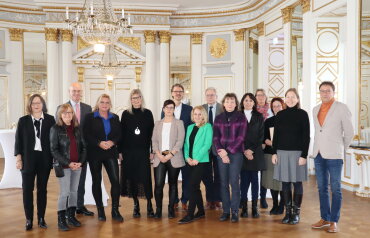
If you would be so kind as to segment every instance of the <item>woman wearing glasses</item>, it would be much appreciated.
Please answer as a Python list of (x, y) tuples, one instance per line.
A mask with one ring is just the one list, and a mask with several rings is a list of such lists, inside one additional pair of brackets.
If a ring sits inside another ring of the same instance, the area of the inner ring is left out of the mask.
[(177, 181), (180, 169), (185, 163), (183, 156), (182, 149), (184, 141), (185, 132), (183, 122), (174, 117), (175, 103), (173, 100), (166, 100), (163, 105), (164, 118), (161, 120), (156, 122), (154, 127), (152, 139), (152, 145), (154, 153), (155, 153), (153, 162), (155, 183), (155, 187), (154, 191), (156, 203), (156, 209), (155, 218), (162, 218), (162, 212), (163, 188), (164, 187), (166, 174), (168, 174), (169, 194), (168, 217), (173, 218), (175, 217), (174, 206), (177, 194)]

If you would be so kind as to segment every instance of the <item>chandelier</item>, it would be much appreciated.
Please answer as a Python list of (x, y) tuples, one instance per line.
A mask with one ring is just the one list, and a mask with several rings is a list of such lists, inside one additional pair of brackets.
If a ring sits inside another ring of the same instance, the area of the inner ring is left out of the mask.
[(111, 0), (85, 0), (81, 13), (77, 12), (74, 20), (69, 18), (69, 10), (66, 6), (66, 22), (68, 25), (68, 29), (72, 30), (75, 35), (79, 35), (85, 41), (90, 44), (113, 44), (117, 42), (118, 38), (128, 33), (133, 34), (133, 29), (130, 20), (130, 15), (126, 16), (123, 8), (119, 20), (112, 7)]
[(112, 45), (107, 45), (106, 49), (103, 55), (101, 60), (98, 65), (94, 65), (93, 67), (99, 70), (101, 74), (107, 78), (109, 80), (113, 80), (114, 77), (119, 74), (119, 73), (125, 65), (118, 62), (116, 54), (114, 50), (114, 45), (110, 44)]

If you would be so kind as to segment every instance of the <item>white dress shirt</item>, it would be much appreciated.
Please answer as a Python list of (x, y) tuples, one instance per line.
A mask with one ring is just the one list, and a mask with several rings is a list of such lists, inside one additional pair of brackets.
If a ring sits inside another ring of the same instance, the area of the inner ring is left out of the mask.
[(37, 131), (35, 126), (34, 123), (36, 119), (31, 115), (33, 125), (35, 134), (35, 145), (34, 150), (37, 151), (42, 151), (41, 140), (41, 133), (42, 123), (44, 118), (44, 114), (42, 112), (40, 119), (39, 118), (40, 122), (40, 138), (37, 137)]
[(244, 113), (248, 121), (249, 122), (250, 122), (252, 114), (252, 110), (244, 110)]
[(163, 123), (162, 132), (162, 151), (165, 151), (171, 149), (169, 148), (170, 146), (170, 136), (171, 122), (167, 123)]
[(70, 102), (73, 108), (74, 112), (76, 112), (76, 104), (79, 104), (80, 108), (81, 111), (81, 107), (80, 102), (75, 102), (72, 100), (70, 100)]
[(180, 120), (182, 105), (182, 103), (181, 103), (177, 106), (175, 106), (175, 109), (174, 114), (176, 119)]

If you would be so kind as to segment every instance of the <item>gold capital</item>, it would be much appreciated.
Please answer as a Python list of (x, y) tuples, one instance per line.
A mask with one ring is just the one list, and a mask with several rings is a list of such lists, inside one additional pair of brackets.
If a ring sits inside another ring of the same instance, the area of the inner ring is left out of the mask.
[(244, 28), (236, 30), (234, 30), (235, 40), (236, 41), (244, 41), (245, 37), (245, 35), (246, 29)]
[(84, 82), (84, 78), (85, 68), (83, 67), (77, 67), (78, 77), (78, 82), (82, 82), (80, 83)]
[(191, 40), (192, 44), (202, 44), (202, 41), (203, 33), (192, 33), (191, 36)]
[(62, 37), (62, 41), (67, 41), (72, 42), (73, 38), (73, 35), (71, 30), (63, 29), (61, 30), (60, 31)]
[(262, 22), (258, 24), (257, 25), (258, 36), (264, 36), (265, 34), (265, 27), (264, 22)]
[(300, 0), (300, 3), (302, 7), (302, 10), (303, 14), (311, 10), (311, 0)]
[(288, 7), (281, 9), (281, 11), (283, 18), (283, 22), (284, 24), (287, 23), (291, 22), (294, 9), (292, 6), (288, 6)]
[(297, 46), (297, 36), (292, 36), (291, 38), (291, 42), (292, 46)]
[(136, 81), (138, 83), (142, 82), (141, 81), (141, 77), (142, 69), (141, 67), (135, 67)]
[(10, 36), (10, 40), (13, 41), (22, 41), (23, 39), (23, 34), (24, 30), (22, 29), (14, 28), (10, 28), (9, 30)]
[(148, 30), (150, 31), (144, 31), (145, 43), (154, 43), (156, 39), (156, 32), (154, 31)]
[(55, 28), (45, 28), (45, 39), (48, 41), (58, 41), (59, 34), (59, 30)]
[(169, 43), (171, 39), (171, 33), (168, 31), (159, 31), (160, 44), (161, 43)]
[(255, 43), (253, 38), (249, 37), (249, 48), (252, 49), (253, 49), (254, 45), (254, 43)]

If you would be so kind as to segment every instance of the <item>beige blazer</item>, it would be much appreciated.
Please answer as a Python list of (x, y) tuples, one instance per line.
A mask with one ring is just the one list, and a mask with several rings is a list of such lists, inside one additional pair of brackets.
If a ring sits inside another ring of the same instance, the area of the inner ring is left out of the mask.
[[(170, 130), (170, 150), (174, 150), (178, 151), (174, 156), (174, 157), (170, 159), (171, 165), (175, 168), (179, 168), (185, 166), (185, 163), (182, 150), (184, 142), (185, 132), (183, 122), (184, 121), (173, 118)], [(162, 145), (162, 131), (164, 119), (161, 120), (156, 122), (154, 126), (152, 138), (152, 147), (153, 151), (161, 151)], [(153, 167), (157, 167), (160, 162), (159, 158), (155, 154), (153, 161)]]
[(343, 159), (345, 150), (349, 147), (354, 135), (354, 130), (351, 119), (352, 115), (349, 109), (345, 104), (340, 102), (334, 101), (326, 116), (323, 126), (320, 126), (318, 119), (318, 115), (321, 105), (322, 104), (317, 105), (313, 110), (313, 118), (315, 130), (313, 153), (315, 158), (319, 152), (323, 158), (328, 159)]

